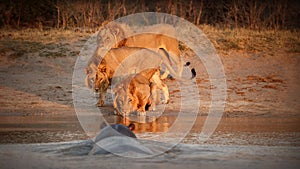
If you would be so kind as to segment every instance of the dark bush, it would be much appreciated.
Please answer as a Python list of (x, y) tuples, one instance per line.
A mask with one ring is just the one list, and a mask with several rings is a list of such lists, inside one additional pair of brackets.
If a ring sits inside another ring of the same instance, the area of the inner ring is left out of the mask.
[(164, 0), (166, 1), (156, 0), (151, 1), (143, 0), (91, 0), (87, 1), (83, 0), (58, 0), (54, 1), (50, 0), (9, 0), (0, 0), (0, 27), (21, 28), (33, 27), (42, 29), (49, 28), (67, 29), (78, 28), (96, 28), (106, 21), (110, 21), (123, 16), (139, 12), (162, 12), (176, 15), (180, 17), (184, 18), (197, 25), (202, 24), (207, 24), (220, 27), (229, 28), (246, 28), (258, 30), (265, 29), (299, 29), (300, 3), (296, 0), (218, 0)]

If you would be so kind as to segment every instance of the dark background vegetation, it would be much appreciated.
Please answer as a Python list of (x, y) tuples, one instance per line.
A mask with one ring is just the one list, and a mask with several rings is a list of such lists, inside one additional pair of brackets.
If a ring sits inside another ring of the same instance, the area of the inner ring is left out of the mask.
[(254, 30), (279, 29), (299, 29), (300, 4), (299, 0), (220, 0), (216, 1), (206, 0), (117, 0), (58, 0), (54, 1), (50, 0), (0, 0), (0, 27), (5, 28), (14, 28), (18, 29), (27, 28), (52, 29), (50, 28), (63, 29), (86, 28), (96, 28), (100, 26), (104, 23), (126, 15), (141, 12), (160, 12), (173, 14), (186, 19), (197, 25), (206, 24), (222, 28), (245, 28)]

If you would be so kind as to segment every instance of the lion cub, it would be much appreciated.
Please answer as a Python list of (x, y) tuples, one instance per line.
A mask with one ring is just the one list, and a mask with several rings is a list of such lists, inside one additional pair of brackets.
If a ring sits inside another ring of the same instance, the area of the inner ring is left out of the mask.
[(153, 68), (151, 69), (146, 69), (135, 75), (131, 76), (127, 78), (114, 89), (115, 94), (114, 103), (114, 107), (119, 115), (127, 116), (125, 115), (132, 112), (138, 112), (138, 115), (145, 115), (145, 111), (149, 109), (155, 110), (157, 97), (156, 93), (157, 88), (162, 90), (164, 94), (165, 104), (169, 103), (169, 94), (167, 85), (161, 80), (160, 73), (160, 68)]

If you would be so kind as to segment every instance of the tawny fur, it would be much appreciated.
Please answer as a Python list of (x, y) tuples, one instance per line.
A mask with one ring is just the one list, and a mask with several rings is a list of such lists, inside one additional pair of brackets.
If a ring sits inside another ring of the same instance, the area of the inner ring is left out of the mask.
[[(164, 48), (170, 55), (170, 56), (175, 63), (178, 69), (178, 75), (181, 76), (183, 68), (183, 64), (180, 57), (178, 42), (176, 38), (176, 31), (172, 25), (164, 24), (159, 24), (146, 27), (143, 31), (149, 33), (140, 34), (128, 37), (127, 36), (132, 34), (128, 25), (115, 23), (110, 23), (101, 28), (97, 36), (97, 44), (98, 46), (94, 54), (90, 59), (87, 64), (86, 69), (86, 74), (85, 83), (87, 87), (92, 88), (94, 83), (98, 65), (102, 58), (101, 53), (109, 48), (118, 48), (123, 46), (132, 47), (138, 47), (152, 49), (156, 51), (160, 48)], [(166, 78), (169, 72), (168, 73), (168, 69), (162, 77), (162, 79)], [(172, 36), (166, 36), (166, 34), (167, 34)]]
[(160, 74), (160, 70), (156, 68), (151, 69), (147, 69), (142, 71), (134, 76), (130, 76), (117, 86), (114, 91), (115, 92), (114, 107), (120, 115), (122, 115), (138, 111), (136, 112), (142, 113), (146, 111), (146, 107), (151, 107), (152, 110), (155, 110), (156, 106), (156, 102), (157, 98), (156, 97), (157, 89), (161, 89), (164, 94), (165, 104), (169, 103), (169, 94), (167, 85), (161, 80)]

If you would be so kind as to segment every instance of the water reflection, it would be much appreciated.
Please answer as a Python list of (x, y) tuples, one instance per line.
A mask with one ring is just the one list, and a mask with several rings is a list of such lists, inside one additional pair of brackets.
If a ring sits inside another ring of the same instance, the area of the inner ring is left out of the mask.
[(161, 116), (155, 119), (150, 119), (148, 118), (153, 118), (155, 117), (139, 116), (135, 117), (137, 118), (136, 120), (132, 120), (132, 118), (131, 118), (116, 116), (116, 123), (123, 124), (127, 126), (131, 123), (134, 123), (136, 127), (135, 126), (135, 131), (136, 133), (151, 132), (167, 132), (169, 128), (176, 119), (176, 115), (175, 117), (171, 116)]
[[(214, 134), (213, 134), (209, 143), (230, 144), (241, 144), (245, 145), (249, 144), (262, 145), (300, 145), (299, 142), (300, 122), (299, 117), (275, 117), (253, 116), (249, 117), (242, 116), (238, 117), (223, 117), (219, 125)], [(47, 142), (66, 141), (93, 138), (86, 136), (86, 132), (82, 130), (75, 114), (71, 115), (63, 114), (65, 115), (29, 116), (0, 116), (0, 143), (28, 143)], [(141, 138), (149, 138), (156, 134), (158, 136), (162, 133), (168, 132), (175, 123), (178, 117), (176, 113), (164, 113), (159, 117), (152, 120), (144, 119), (147, 123), (143, 123), (142, 119), (133, 120), (133, 118), (124, 118), (119, 116), (113, 115), (113, 111), (105, 112), (104, 117), (109, 124), (115, 124), (117, 123), (127, 125), (134, 123), (136, 126), (135, 133)], [(192, 129), (191, 129), (184, 142), (187, 143), (198, 143), (197, 140), (207, 116), (201, 116), (199, 115), (196, 120)], [(99, 114), (96, 114), (90, 118), (97, 121)], [(95, 133), (92, 134), (96, 135), (100, 130), (101, 123)], [(136, 116), (141, 119), (143, 116)], [(180, 128), (185, 125), (179, 125)]]

